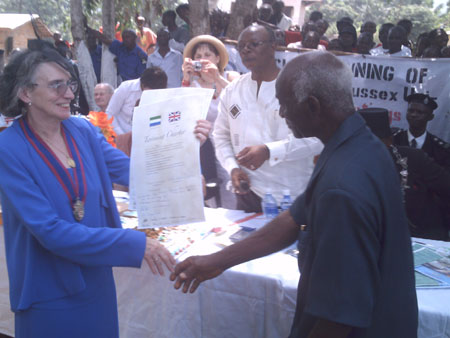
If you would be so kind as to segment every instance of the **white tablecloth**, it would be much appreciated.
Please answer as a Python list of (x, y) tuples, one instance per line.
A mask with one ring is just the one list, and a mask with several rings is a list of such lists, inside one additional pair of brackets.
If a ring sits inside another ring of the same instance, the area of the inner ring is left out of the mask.
[[(299, 275), (296, 259), (281, 252), (270, 256), (239, 265), (227, 271), (217, 278), (203, 283), (194, 294), (185, 294), (173, 289), (173, 284), (165, 277), (154, 276), (145, 263), (141, 269), (129, 268), (114, 268), (118, 299), (120, 338), (141, 338), (153, 337), (182, 338), (193, 337), (197, 338), (232, 337), (284, 337), (288, 335), (295, 311), (296, 291)], [(419, 307), (419, 338), (450, 338), (450, 289), (422, 289), (417, 291)], [(0, 332), (13, 336), (14, 326), (13, 314), (9, 311), (8, 290), (8, 283), (5, 265), (3, 231), (0, 231)], [(210, 236), (190, 249), (189, 255), (213, 252), (218, 250), (215, 236)], [(450, 247), (450, 243), (438, 243)]]

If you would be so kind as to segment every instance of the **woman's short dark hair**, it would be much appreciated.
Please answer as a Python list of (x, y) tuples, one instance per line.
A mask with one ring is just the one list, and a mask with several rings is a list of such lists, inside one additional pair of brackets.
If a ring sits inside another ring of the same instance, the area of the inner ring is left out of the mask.
[(200, 42), (194, 46), (192, 50), (192, 56), (191, 58), (193, 59), (195, 55), (197, 50), (202, 46), (206, 46), (212, 52), (217, 56), (219, 56), (220, 55), (218, 51), (215, 46), (210, 43), (206, 42)]
[(33, 45), (31, 49), (16, 53), (10, 60), (5, 68), (3, 73), (0, 77), (0, 112), (4, 115), (10, 117), (15, 117), (25, 113), (25, 103), (19, 99), (18, 94), (21, 88), (29, 87), (32, 84), (34, 75), (37, 68), (40, 64), (54, 62), (70, 73), (71, 77), (75, 79), (76, 77), (74, 70), (69, 60), (61, 56), (55, 48), (50, 44), (43, 42)]

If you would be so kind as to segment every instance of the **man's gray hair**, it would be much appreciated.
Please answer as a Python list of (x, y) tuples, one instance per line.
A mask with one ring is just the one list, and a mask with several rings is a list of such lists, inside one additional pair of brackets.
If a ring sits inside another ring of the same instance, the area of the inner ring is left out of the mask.
[(108, 83), (99, 83), (94, 87), (105, 87), (111, 95), (112, 94), (114, 93), (114, 87)]
[(319, 52), (316, 51), (308, 53), (311, 61), (304, 67), (296, 69), (293, 74), (294, 80), (292, 84), (293, 86), (292, 90), (298, 102), (303, 102), (309, 96), (315, 96), (322, 104), (337, 110), (343, 110), (353, 109), (352, 88), (352, 81), (353, 75), (349, 67), (339, 59), (327, 52)]

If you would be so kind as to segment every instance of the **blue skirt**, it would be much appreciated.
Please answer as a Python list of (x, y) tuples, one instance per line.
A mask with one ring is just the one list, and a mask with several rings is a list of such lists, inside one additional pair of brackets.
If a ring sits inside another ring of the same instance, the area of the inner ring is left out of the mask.
[(82, 271), (86, 282), (86, 289), (81, 293), (68, 297), (35, 304), (29, 309), (15, 313), (15, 338), (61, 338), (100, 338), (104, 337), (113, 338), (119, 338), (116, 294), (114, 281), (111, 267), (101, 267), (89, 268), (83, 267)]

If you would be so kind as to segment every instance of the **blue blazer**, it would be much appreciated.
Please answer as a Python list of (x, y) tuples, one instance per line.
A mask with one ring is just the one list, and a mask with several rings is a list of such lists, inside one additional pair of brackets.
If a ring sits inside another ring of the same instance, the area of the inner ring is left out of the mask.
[(18, 121), (0, 134), (0, 194), (3, 212), (6, 254), (10, 285), (10, 298), (12, 311), (19, 311), (29, 308), (32, 304), (68, 296), (78, 293), (86, 287), (81, 270), (81, 266), (123, 266), (140, 267), (145, 251), (145, 234), (137, 231), (121, 229), (120, 219), (112, 192), (112, 182), (127, 185), (129, 176), (129, 158), (119, 150), (112, 147), (91, 123), (83, 119), (72, 117), (62, 122), (67, 131), (73, 136), (80, 152), (85, 170), (88, 189), (85, 206), (85, 215), (80, 224), (74, 219), (71, 204), (66, 194), (50, 170), (25, 137)]

